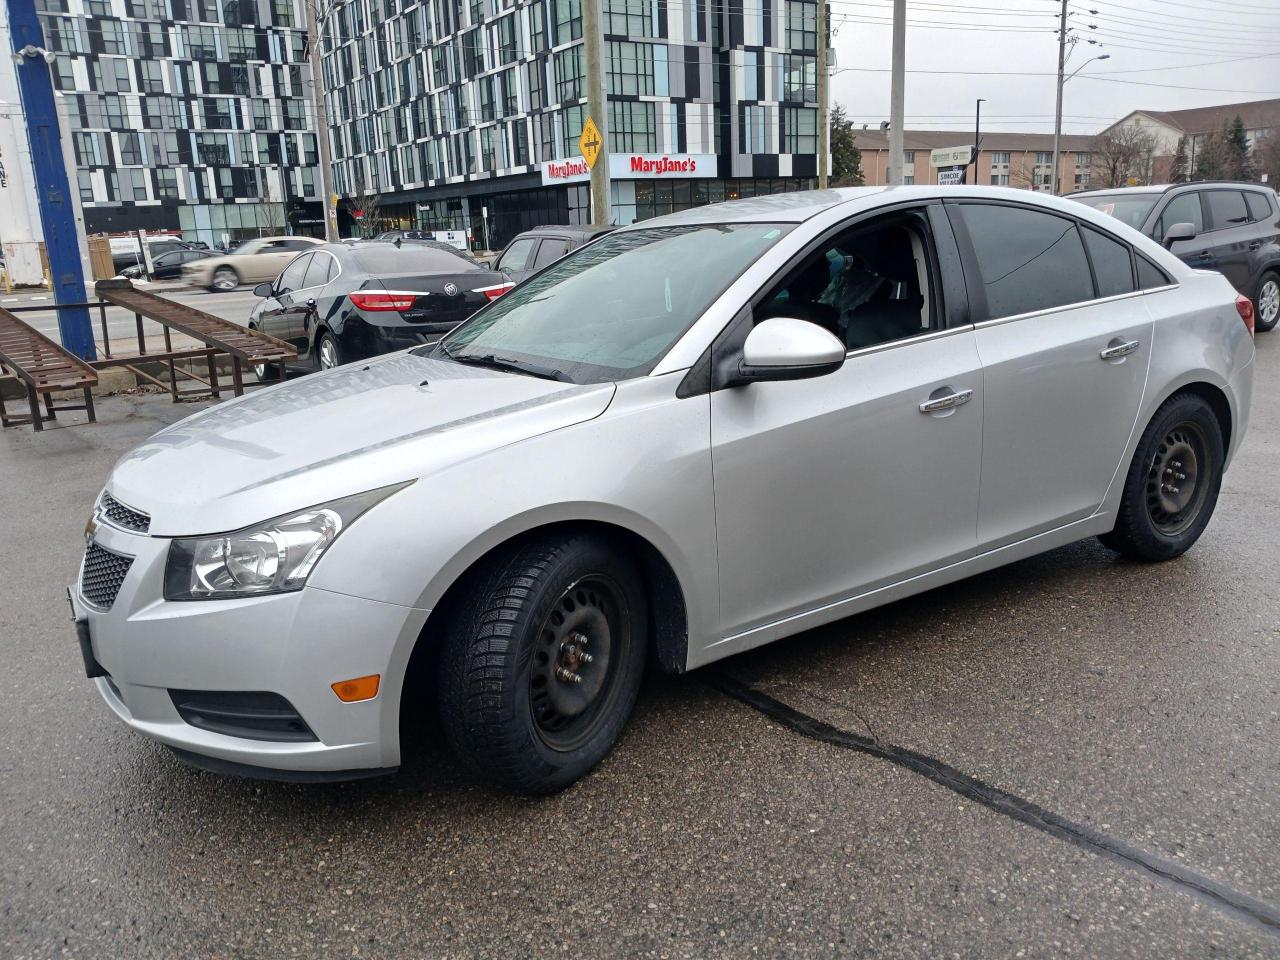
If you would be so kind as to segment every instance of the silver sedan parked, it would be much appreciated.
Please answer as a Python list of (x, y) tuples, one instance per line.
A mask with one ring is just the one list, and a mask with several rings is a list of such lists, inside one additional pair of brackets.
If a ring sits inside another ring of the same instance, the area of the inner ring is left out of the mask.
[(1198, 272), (1116, 220), (1074, 202), (996, 188), (906, 187), (785, 194), (706, 207), (626, 227), (558, 261), (483, 309), (440, 342), (288, 383), (209, 409), (159, 433), (117, 464), (96, 506), (73, 599), (84, 662), (106, 704), (126, 723), (205, 767), (262, 776), (320, 779), (392, 772), (400, 762), (402, 710), (431, 703), (460, 761), (513, 790), (550, 793), (581, 777), (606, 755), (628, 721), (647, 659), (678, 672), (1088, 536), (1141, 560), (1169, 560), (1191, 547), (1210, 521), (1223, 473), (1247, 429), (1252, 369), (1252, 308), (1220, 275)]

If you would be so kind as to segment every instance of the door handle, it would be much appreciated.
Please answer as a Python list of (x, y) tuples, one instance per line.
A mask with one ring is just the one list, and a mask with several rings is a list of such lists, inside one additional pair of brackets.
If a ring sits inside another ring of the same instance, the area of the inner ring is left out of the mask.
[(933, 398), (919, 404), (919, 409), (922, 414), (929, 414), (955, 408), (969, 402), (973, 394), (973, 389), (964, 389), (944, 396)]
[(1105, 360), (1115, 359), (1123, 357), (1133, 353), (1140, 347), (1140, 341), (1136, 340), (1111, 344), (1099, 351), (1100, 359)]
[(1249, 250), (1255, 250), (1259, 248), (1263, 245), (1263, 240), (1259, 239), (1255, 239), (1249, 243)]

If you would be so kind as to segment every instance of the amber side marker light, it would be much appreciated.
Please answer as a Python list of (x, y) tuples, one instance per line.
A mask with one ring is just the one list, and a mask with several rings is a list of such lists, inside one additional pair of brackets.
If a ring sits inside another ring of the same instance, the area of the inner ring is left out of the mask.
[(333, 683), (331, 687), (340, 700), (344, 702), (358, 702), (372, 699), (377, 696), (380, 680), (380, 675), (372, 675)]

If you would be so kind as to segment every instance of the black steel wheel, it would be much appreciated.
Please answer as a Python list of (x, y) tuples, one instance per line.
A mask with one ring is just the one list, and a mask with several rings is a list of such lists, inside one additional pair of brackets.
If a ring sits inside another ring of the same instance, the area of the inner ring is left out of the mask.
[(479, 775), (506, 788), (533, 794), (553, 793), (582, 777), (608, 754), (629, 718), (642, 677), (647, 639), (647, 600), (639, 570), (626, 552), (607, 539), (578, 534), (535, 537), (523, 542), (473, 575), (441, 641), (440, 665), (436, 673), (442, 727), (456, 755)]
[(1114, 530), (1100, 537), (1105, 545), (1124, 554), (1145, 560), (1168, 560), (1181, 554), (1197, 541), (1212, 516), (1220, 488), (1224, 463), (1223, 429), (1213, 409), (1202, 396), (1184, 392), (1171, 398), (1158, 410), (1140, 440), (1125, 482)]

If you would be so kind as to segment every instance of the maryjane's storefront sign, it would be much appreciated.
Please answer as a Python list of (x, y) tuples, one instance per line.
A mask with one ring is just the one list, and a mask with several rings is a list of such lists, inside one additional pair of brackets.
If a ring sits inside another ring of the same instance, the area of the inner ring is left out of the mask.
[[(609, 155), (609, 174), (613, 180), (698, 178), (717, 176), (717, 157), (712, 154), (623, 154)], [(590, 180), (590, 170), (584, 159), (575, 157), (562, 161), (547, 161), (542, 164), (542, 181), (544, 185), (584, 182)]]

